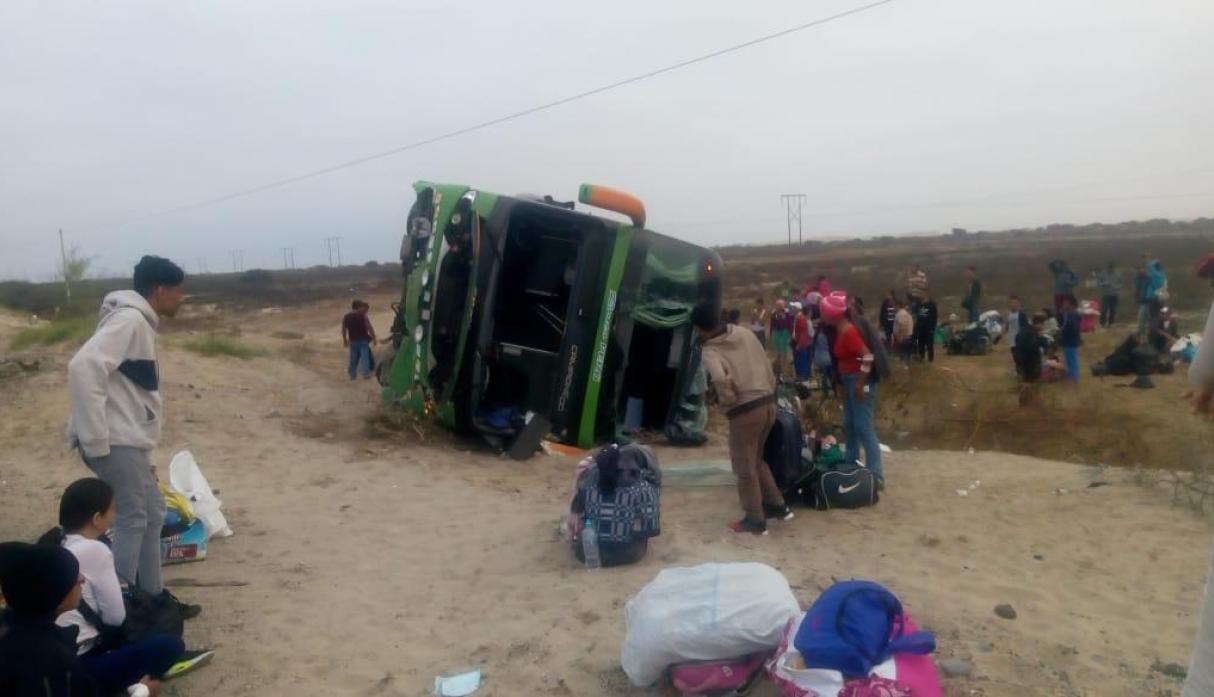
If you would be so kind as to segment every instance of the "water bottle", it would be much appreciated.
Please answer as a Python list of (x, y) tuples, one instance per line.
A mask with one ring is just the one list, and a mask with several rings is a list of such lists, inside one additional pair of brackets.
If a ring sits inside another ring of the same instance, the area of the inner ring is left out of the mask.
[(584, 554), (585, 566), (592, 571), (601, 568), (601, 561), (597, 533), (592, 521), (587, 521), (582, 528), (581, 541)]

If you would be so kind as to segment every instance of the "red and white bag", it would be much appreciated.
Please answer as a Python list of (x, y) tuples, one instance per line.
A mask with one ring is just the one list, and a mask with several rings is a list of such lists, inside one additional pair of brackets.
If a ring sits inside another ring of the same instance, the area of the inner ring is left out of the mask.
[[(914, 697), (943, 697), (937, 672), (930, 655), (899, 653), (874, 668), (868, 679), (845, 681), (842, 673), (833, 670), (808, 668), (793, 643), (804, 614), (787, 624), (779, 646), (767, 665), (768, 675), (782, 697), (848, 697), (852, 695), (865, 695), (897, 697), (908, 694)], [(905, 631), (913, 632), (918, 630), (908, 616), (904, 616)]]

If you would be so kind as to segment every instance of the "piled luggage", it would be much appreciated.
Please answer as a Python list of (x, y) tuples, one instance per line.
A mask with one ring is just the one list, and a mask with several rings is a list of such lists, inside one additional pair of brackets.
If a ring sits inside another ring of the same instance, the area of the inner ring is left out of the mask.
[(782, 697), (836, 697), (853, 694), (885, 694), (903, 697), (939, 697), (941, 692), (935, 667), (929, 656), (935, 649), (934, 636), (917, 629), (895, 596), (876, 582), (856, 580), (839, 582), (826, 589), (804, 614), (783, 574), (773, 568), (754, 562), (665, 569), (626, 604), (626, 635), (621, 654), (622, 667), (634, 686), (647, 687), (665, 678), (681, 695), (741, 695), (763, 677), (770, 679)]
[(971, 323), (953, 333), (946, 343), (946, 352), (951, 355), (984, 355), (988, 353), (993, 343), (992, 337), (986, 326), (980, 323)]

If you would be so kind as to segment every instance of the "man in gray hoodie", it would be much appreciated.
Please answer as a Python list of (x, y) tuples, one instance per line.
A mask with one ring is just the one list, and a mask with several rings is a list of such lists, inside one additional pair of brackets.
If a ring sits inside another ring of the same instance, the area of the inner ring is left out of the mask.
[[(148, 455), (159, 443), (163, 416), (156, 348), (156, 329), (161, 317), (174, 317), (183, 299), (184, 270), (167, 259), (145, 255), (134, 268), (133, 291), (116, 291), (107, 295), (102, 302), (98, 327), (69, 363), (68, 376), (71, 410), (68, 428), (69, 445), (79, 449), (86, 465), (113, 488), (116, 511), (113, 546), (114, 563), (119, 577), (150, 593), (176, 602), (162, 587), (160, 556), (160, 533), (166, 508)], [(184, 615), (193, 616), (200, 610), (195, 606), (180, 606)]]

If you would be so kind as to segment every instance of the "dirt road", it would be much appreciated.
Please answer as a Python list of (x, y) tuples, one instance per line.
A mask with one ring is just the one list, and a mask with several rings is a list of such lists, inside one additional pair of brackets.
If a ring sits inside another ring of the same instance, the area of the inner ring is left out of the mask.
[[(972, 660), (972, 677), (946, 681), (949, 695), (1152, 695), (1179, 688), (1180, 681), (1161, 672), (1164, 663), (1186, 664), (1209, 545), (1205, 520), (1170, 503), (1165, 493), (1133, 485), (1123, 470), (1105, 474), (1108, 485), (1088, 489), (1093, 471), (1079, 466), (993, 453), (898, 452), (887, 463), (889, 491), (878, 507), (861, 511), (820, 513), (804, 510), (763, 539), (726, 533), (724, 524), (739, 513), (733, 491), (715, 488), (664, 491), (662, 535), (638, 566), (592, 573), (578, 568), (554, 532), (570, 483), (572, 461), (542, 456), (520, 464), (432, 432), (423, 442), (412, 429), (383, 438), (366, 435), (379, 407), (373, 384), (346, 381), (338, 331), (343, 302), (222, 318), (218, 324), (269, 354), (252, 360), (198, 357), (179, 347), (188, 334), (171, 329), (162, 339), (162, 376), (168, 424), (155, 460), (162, 470), (177, 449), (191, 448), (223, 500), (235, 537), (213, 542), (207, 561), (168, 568), (167, 578), (248, 582), (242, 587), (180, 588), (179, 595), (206, 608), (187, 628), (187, 644), (213, 646), (220, 652), (211, 666), (171, 686), (176, 695), (425, 695), (437, 674), (469, 665), (484, 669), (483, 695), (657, 695), (661, 690), (632, 688), (618, 667), (624, 603), (663, 567), (714, 561), (759, 560), (782, 570), (806, 606), (834, 579), (870, 577), (894, 589), (918, 622), (938, 633), (939, 655)], [(61, 487), (88, 472), (62, 445), (67, 405), (64, 370), (69, 348), (47, 351), (41, 372), (0, 384), (0, 539), (31, 539), (53, 524)], [(663, 463), (724, 455), (718, 438), (705, 451), (660, 450)], [(1000, 602), (1015, 606), (1017, 620), (1000, 619), (992, 610)], [(375, 323), (385, 333), (388, 319), (380, 312)], [(14, 328), (1, 325), (0, 347)]]

